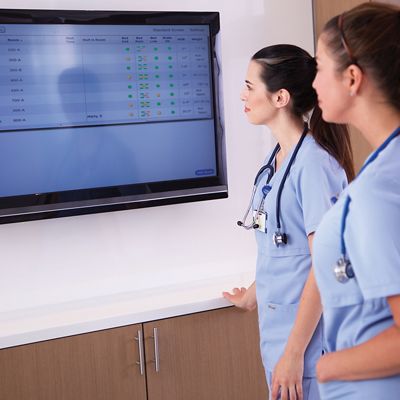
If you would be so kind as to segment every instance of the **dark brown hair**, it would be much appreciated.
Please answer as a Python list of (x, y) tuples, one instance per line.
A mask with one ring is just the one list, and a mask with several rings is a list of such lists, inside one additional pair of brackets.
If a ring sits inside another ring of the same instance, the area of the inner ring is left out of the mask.
[(400, 111), (400, 7), (391, 4), (373, 3), (364, 3), (342, 14), (331, 19), (325, 26), (322, 33), (322, 39), (336, 62), (338, 72), (342, 71), (350, 65), (355, 64), (371, 77), (389, 104)]
[(318, 105), (316, 92), (312, 86), (316, 73), (316, 61), (308, 52), (294, 45), (281, 44), (263, 48), (251, 58), (261, 66), (261, 78), (269, 92), (273, 93), (285, 88), (291, 95), (291, 110), (294, 116), (301, 117), (314, 109), (310, 122), (310, 128), (315, 141), (337, 160), (345, 171), (349, 181), (353, 180), (355, 175), (354, 171), (353, 158), (349, 133), (346, 125), (330, 123), (325, 122), (322, 118), (322, 112)]

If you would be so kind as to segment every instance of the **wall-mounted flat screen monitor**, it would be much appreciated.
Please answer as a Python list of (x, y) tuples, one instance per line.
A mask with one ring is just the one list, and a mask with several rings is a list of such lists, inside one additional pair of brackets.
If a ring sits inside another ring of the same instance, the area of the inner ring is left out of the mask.
[(0, 223), (64, 216), (227, 197), (227, 186), (220, 78), (219, 41), (219, 14), (215, 12), (139, 12), (117, 11), (3, 10), (0, 16)]

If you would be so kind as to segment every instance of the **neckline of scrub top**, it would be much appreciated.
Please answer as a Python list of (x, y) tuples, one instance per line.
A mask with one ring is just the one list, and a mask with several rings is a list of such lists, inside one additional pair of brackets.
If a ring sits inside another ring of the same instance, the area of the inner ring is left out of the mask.
[[(270, 182), (271, 187), (276, 179), (277, 179), (276, 176), (283, 175), (285, 172), (290, 159), (297, 145), (297, 143), (291, 147), (291, 149), (284, 159), (279, 169), (277, 171), (275, 167), (275, 172), (273, 176), (270, 181)], [(310, 142), (313, 138), (311, 133), (308, 133), (305, 137), (297, 155), (291, 167), (291, 169), (296, 165), (296, 161), (303, 149), (306, 144), (306, 143)], [(290, 170), (289, 173), (288, 178), (290, 175)]]

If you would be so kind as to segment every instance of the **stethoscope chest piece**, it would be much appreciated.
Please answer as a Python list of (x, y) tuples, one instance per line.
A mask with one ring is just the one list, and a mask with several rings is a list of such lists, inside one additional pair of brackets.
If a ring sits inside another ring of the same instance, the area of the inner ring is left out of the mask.
[[(355, 273), (351, 264), (346, 254), (346, 246), (344, 236), (346, 224), (346, 220), (350, 209), (351, 198), (348, 194), (345, 200), (342, 213), (341, 223), (340, 238), (341, 253), (342, 255), (334, 266), (333, 271), (337, 281), (341, 283), (347, 283), (350, 279), (355, 278)], [(379, 155), (389, 144), (389, 143), (399, 135), (400, 135), (400, 126), (375, 150), (375, 151), (368, 159), (363, 166), (359, 172), (356, 178), (360, 176), (363, 172)]]
[(288, 241), (287, 235), (286, 233), (276, 232), (275, 232), (272, 237), (274, 245), (277, 247), (281, 246), (282, 245), (286, 245)]
[(343, 257), (341, 257), (337, 262), (334, 267), (334, 273), (336, 278), (338, 282), (342, 283), (346, 283), (351, 279), (355, 277), (355, 275), (354, 271), (350, 262), (347, 258)]

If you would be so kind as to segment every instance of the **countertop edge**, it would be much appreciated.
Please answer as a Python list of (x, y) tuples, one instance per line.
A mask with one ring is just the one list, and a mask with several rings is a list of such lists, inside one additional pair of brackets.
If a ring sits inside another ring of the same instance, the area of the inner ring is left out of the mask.
[(245, 272), (221, 278), (216, 281), (193, 282), (187, 285), (177, 288), (166, 288), (140, 295), (133, 293), (125, 296), (117, 295), (115, 300), (111, 297), (98, 302), (94, 299), (87, 303), (82, 302), (67, 306), (60, 304), (33, 310), (18, 310), (15, 315), (11, 313), (0, 315), (0, 341), (0, 349), (8, 348), (108, 329), (180, 316), (233, 306), (222, 295), (222, 290), (228, 290), (234, 286), (241, 286), (251, 284), (255, 272)]

